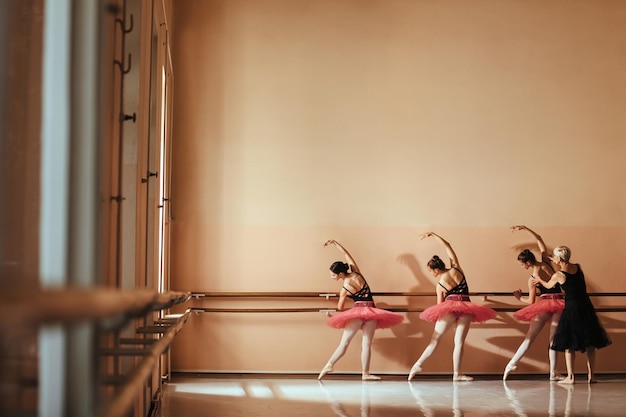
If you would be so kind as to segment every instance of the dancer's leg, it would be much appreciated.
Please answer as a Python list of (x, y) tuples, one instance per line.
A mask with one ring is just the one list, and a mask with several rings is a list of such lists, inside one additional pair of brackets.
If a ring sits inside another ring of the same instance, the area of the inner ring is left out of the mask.
[(596, 348), (594, 347), (588, 347), (587, 350), (587, 357), (588, 379), (588, 383), (594, 383), (596, 382), (594, 373), (596, 354)]
[(472, 316), (470, 315), (464, 315), (456, 319), (456, 327), (454, 340), (453, 363), (453, 381), (471, 381), (473, 378), (460, 373), (460, 368), (463, 354), (464, 342), (470, 327)]
[(550, 316), (550, 313), (541, 313), (537, 315), (530, 321), (528, 330), (524, 340), (520, 345), (518, 349), (505, 368), (503, 380), (506, 380), (511, 372), (515, 370), (519, 361), (528, 350), (530, 346), (534, 341), (547, 321)]
[(327, 373), (332, 372), (334, 364), (344, 355), (351, 341), (361, 327), (363, 323), (360, 319), (353, 319), (348, 323), (344, 329), (340, 342), (338, 346), (332, 355), (328, 362), (320, 373), (317, 379), (322, 379)]
[(423, 363), (430, 358), (436, 349), (440, 341), (440, 339), (456, 321), (456, 317), (452, 313), (444, 315), (435, 324), (434, 330), (429, 345), (425, 349), (419, 359), (415, 363), (411, 369), (408, 379), (410, 380), (414, 377), (416, 373), (421, 372)]
[(376, 321), (368, 321), (363, 324), (362, 329), (362, 350), (361, 354), (362, 370), (362, 380), (378, 380), (382, 378), (375, 376), (370, 374), (371, 346), (376, 328)]
[(569, 349), (565, 350), (565, 357), (568, 376), (564, 379), (557, 382), (563, 384), (574, 384), (574, 372), (575, 356), (575, 352)]
[(557, 370), (557, 362), (558, 352), (551, 349), (553, 339), (556, 332), (561, 315), (560, 313), (553, 313), (550, 324), (549, 343), (548, 349), (549, 353), (549, 357), (550, 375), (549, 379), (552, 381), (557, 381), (563, 379)]

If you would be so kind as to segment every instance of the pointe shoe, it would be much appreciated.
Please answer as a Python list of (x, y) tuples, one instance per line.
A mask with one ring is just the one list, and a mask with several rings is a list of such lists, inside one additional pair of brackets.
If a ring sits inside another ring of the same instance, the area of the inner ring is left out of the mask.
[(416, 363), (417, 364), (414, 364), (410, 371), (408, 378), (409, 382), (418, 372), (419, 374), (422, 370), (422, 367), (420, 366)]
[(506, 381), (511, 372), (515, 371), (517, 368), (517, 366), (509, 363), (505, 368), (503, 376), (503, 381)]
[(333, 365), (327, 363), (318, 376), (318, 380), (320, 380), (327, 374), (333, 371)]
[(367, 375), (363, 375), (362, 378), (363, 381), (377, 381), (382, 379), (381, 377), (369, 374), (365, 374)]
[(461, 382), (468, 381), (473, 381), (474, 378), (470, 376), (464, 375), (457, 375), (459, 376), (453, 377), (453, 381), (457, 381)]
[(573, 377), (570, 378), (569, 376), (557, 381), (558, 384), (567, 385), (573, 385), (575, 382)]

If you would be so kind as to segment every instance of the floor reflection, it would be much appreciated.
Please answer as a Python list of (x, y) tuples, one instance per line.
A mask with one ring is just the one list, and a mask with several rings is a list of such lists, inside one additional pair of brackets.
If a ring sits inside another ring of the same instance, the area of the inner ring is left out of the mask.
[(626, 389), (626, 379), (605, 379), (594, 385), (583, 383), (567, 386), (543, 380), (514, 380), (504, 383), (499, 379), (464, 382), (453, 382), (446, 378), (439, 380), (426, 379), (408, 382), (403, 378), (387, 378), (383, 381), (365, 382), (349, 377), (319, 381), (314, 378), (177, 378), (164, 389), (161, 417), (189, 417), (198, 415), (228, 417), (268, 417), (290, 415), (324, 417), (421, 417), (437, 417), (441, 416), (470, 417), (489, 415), (504, 417), (582, 417), (586, 416), (611, 417), (624, 414), (626, 403), (623, 394)]
[[(337, 397), (330, 390), (325, 387), (323, 382), (319, 381), (319, 385), (321, 390), (327, 399), (331, 409), (337, 415), (341, 417), (355, 417), (348, 413)], [(362, 417), (370, 417), (370, 384), (366, 382), (361, 384), (361, 394), (360, 411), (359, 415)]]
[[(517, 395), (517, 391), (509, 387), (506, 382), (503, 382), (504, 391), (506, 396), (509, 401), (511, 408), (517, 417), (523, 417), (529, 417), (528, 416), (524, 409), (523, 405), (520, 401)], [(551, 416), (553, 414), (548, 414)]]

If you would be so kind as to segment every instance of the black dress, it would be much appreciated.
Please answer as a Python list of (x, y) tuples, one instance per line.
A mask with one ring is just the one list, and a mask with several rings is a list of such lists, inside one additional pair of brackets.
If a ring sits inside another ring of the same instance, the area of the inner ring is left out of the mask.
[(587, 293), (584, 275), (579, 265), (577, 263), (577, 272), (573, 274), (561, 271), (566, 276), (566, 280), (561, 286), (565, 293), (565, 305), (551, 346), (551, 350), (562, 351), (568, 350), (585, 352), (588, 347), (602, 348), (611, 344), (612, 342), (599, 320), (594, 307)]

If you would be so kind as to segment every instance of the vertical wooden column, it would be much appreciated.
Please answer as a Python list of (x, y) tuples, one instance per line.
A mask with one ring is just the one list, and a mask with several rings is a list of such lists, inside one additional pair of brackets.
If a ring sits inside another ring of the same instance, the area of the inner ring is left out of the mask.
[[(100, 0), (61, 0), (46, 3), (45, 18), (43, 88), (43, 109), (40, 230), (40, 277), (43, 287), (93, 287), (99, 282), (99, 212), (100, 186), (99, 182), (100, 102), (100, 29), (104, 6)], [(47, 326), (40, 329), (39, 416), (90, 416), (96, 408), (95, 335), (93, 324), (80, 324), (69, 326)]]

